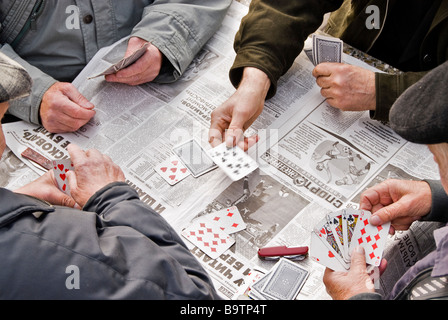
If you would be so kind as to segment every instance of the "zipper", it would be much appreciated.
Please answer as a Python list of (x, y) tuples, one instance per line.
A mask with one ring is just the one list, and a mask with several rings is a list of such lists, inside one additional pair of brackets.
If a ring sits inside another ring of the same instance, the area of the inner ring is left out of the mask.
[(37, 25), (36, 23), (37, 19), (41, 14), (42, 13), (45, 6), (45, 0), (38, 0), (35, 4), (27, 21), (26, 21), (24, 26), (20, 32), (11, 44), (12, 47), (16, 47), (17, 44), (22, 40), (25, 35), (30, 29), (34, 31), (37, 30)]
[(364, 51), (368, 53), (375, 43), (383, 31), (386, 21), (389, 10), (390, 1), (388, 0), (387, 0), (386, 5), (386, 10), (382, 25), (380, 30), (372, 42), (369, 48), (366, 50)]

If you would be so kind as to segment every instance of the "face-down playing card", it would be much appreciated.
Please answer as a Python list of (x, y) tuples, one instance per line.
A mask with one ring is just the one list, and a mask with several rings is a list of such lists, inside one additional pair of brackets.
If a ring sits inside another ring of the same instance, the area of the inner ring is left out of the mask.
[(173, 151), (187, 168), (195, 178), (200, 176), (216, 168), (216, 165), (207, 153), (198, 142), (194, 139), (190, 139), (174, 147)]
[(246, 153), (240, 148), (236, 146), (232, 148), (227, 148), (226, 144), (223, 143), (208, 151), (208, 153), (216, 164), (234, 181), (238, 181), (248, 175), (256, 169), (258, 168), (258, 163), (254, 160)]
[(72, 163), (70, 159), (65, 159), (61, 160), (52, 160), (53, 169), (54, 171), (54, 175), (58, 185), (59, 189), (63, 192), (68, 195), (70, 195), (70, 190), (68, 182), (67, 174), (69, 170), (74, 170), (73, 164)]
[(315, 65), (325, 62), (336, 62), (341, 63), (342, 61), (343, 47), (343, 43), (341, 39), (336, 38), (313, 34), (313, 57)]
[(197, 221), (192, 223), (189, 227), (185, 228), (181, 233), (185, 238), (195, 245), (212, 259), (216, 259), (224, 252), (232, 246), (236, 241), (228, 235), (219, 228), (208, 221)]

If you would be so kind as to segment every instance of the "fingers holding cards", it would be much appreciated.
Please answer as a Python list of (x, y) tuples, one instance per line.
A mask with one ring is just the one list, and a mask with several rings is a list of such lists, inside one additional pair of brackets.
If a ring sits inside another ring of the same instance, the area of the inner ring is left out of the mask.
[(375, 267), (380, 265), (388, 234), (390, 223), (387, 223), (380, 226), (374, 226), (369, 223), (370, 212), (362, 210), (346, 209), (329, 214), (315, 226), (311, 236), (311, 240), (310, 257), (315, 261), (335, 271), (346, 271), (350, 269), (351, 252), (358, 246), (362, 246), (365, 251), (366, 263)]

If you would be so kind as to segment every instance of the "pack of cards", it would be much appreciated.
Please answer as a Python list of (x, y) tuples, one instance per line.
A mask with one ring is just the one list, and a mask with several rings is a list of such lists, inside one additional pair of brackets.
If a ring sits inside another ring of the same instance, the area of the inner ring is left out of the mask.
[(89, 80), (98, 77), (117, 73), (119, 71), (129, 66), (135, 62), (141, 57), (144, 55), (149, 45), (149, 43), (145, 43), (138, 49), (133, 52), (130, 56), (123, 58), (99, 74), (88, 77)]
[(304, 49), (307, 56), (310, 60), (315, 66), (321, 63), (326, 62), (335, 62), (342, 63), (343, 45), (343, 41), (337, 38), (330, 37), (314, 34), (313, 33), (312, 39), (313, 47)]
[(351, 252), (358, 246), (362, 246), (365, 251), (367, 265), (368, 264), (375, 267), (379, 267), (390, 227), (390, 222), (379, 226), (374, 226), (369, 223), (369, 219), (371, 215), (370, 211), (350, 209), (344, 209), (330, 213), (316, 225), (311, 235), (310, 256), (313, 260), (335, 271), (346, 271), (350, 270)]
[(216, 147), (208, 151), (208, 153), (216, 165), (222, 169), (233, 181), (237, 181), (245, 177), (258, 168), (257, 162), (253, 159), (243, 150), (237, 146), (232, 148), (228, 148), (224, 142)]
[(215, 259), (233, 245), (235, 241), (230, 235), (246, 228), (246, 224), (243, 220), (239, 211), (236, 206), (216, 211), (197, 218), (190, 226), (181, 231), (182, 236), (196, 246), (211, 258)]
[(255, 300), (291, 300), (295, 299), (305, 282), (309, 274), (308, 270), (301, 267), (296, 263), (282, 257), (274, 266), (271, 270), (252, 284), (248, 293), (249, 297)]

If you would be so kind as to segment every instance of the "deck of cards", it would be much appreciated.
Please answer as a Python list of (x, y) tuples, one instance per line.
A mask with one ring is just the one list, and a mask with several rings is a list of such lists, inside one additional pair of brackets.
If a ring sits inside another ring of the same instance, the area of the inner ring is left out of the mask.
[(301, 267), (296, 263), (284, 258), (281, 258), (268, 273), (262, 276), (250, 286), (248, 294), (249, 297), (255, 300), (294, 300), (300, 291), (306, 280), (309, 274), (309, 271)]
[(330, 37), (314, 34), (313, 33), (312, 40), (312, 48), (305, 48), (304, 50), (307, 56), (310, 60), (315, 66), (321, 63), (326, 62), (335, 62), (342, 63), (343, 45), (343, 41), (337, 38)]
[(189, 226), (181, 232), (182, 236), (196, 246), (211, 258), (215, 259), (233, 245), (235, 241), (230, 235), (246, 228), (246, 224), (243, 220), (236, 205), (235, 206), (207, 214), (198, 218)]
[(88, 77), (89, 80), (92, 79), (102, 76), (113, 74), (114, 74), (123, 69), (131, 65), (132, 64), (145, 54), (147, 49), (149, 45), (149, 43), (144, 43), (139, 49), (135, 50), (132, 54), (127, 57), (122, 58), (122, 59), (111, 66), (99, 74)]
[(351, 252), (358, 246), (362, 246), (365, 251), (366, 263), (371, 266), (378, 267), (381, 261), (390, 226), (390, 222), (384, 224), (379, 226), (374, 226), (369, 223), (369, 219), (371, 215), (370, 211), (349, 209), (345, 209), (330, 213), (315, 226), (311, 236), (310, 255), (311, 259), (335, 271), (346, 271), (350, 270)]

